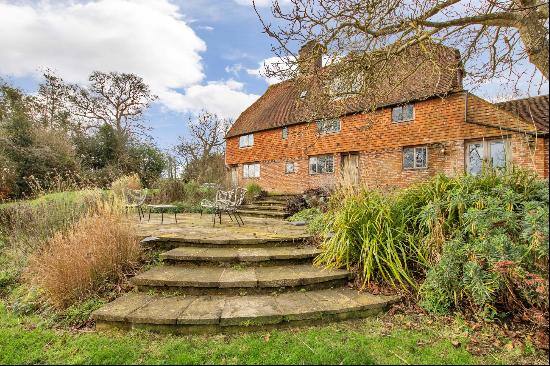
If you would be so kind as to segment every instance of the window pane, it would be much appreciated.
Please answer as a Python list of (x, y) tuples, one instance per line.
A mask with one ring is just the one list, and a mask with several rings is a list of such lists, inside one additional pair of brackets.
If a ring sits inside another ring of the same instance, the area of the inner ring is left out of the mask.
[(285, 126), (282, 130), (282, 137), (283, 139), (287, 139), (288, 137), (288, 128), (286, 127)]
[(254, 136), (255, 135), (251, 134), (249, 135), (248, 136), (248, 146), (253, 146), (254, 144)]
[(294, 163), (292, 162), (287, 162), (286, 165), (285, 172), (288, 173), (294, 173)]
[(325, 171), (328, 173), (333, 173), (334, 171), (333, 157), (331, 154), (330, 156), (326, 156), (326, 161), (325, 165), (326, 165)]
[(317, 158), (315, 157), (311, 157), (309, 160), (309, 168), (310, 174), (316, 174), (317, 172)]
[(392, 120), (395, 121), (402, 121), (403, 119), (403, 111), (402, 107), (394, 107), (392, 110)]
[(255, 165), (255, 177), (260, 177), (260, 164), (258, 163), (256, 164)]
[(248, 177), (248, 166), (249, 165), (245, 164), (243, 166), (243, 177), (246, 178)]
[(404, 148), (403, 151), (403, 168), (406, 169), (410, 169), (414, 168), (414, 148)]
[(483, 145), (480, 141), (480, 143), (472, 143), (468, 145), (468, 173), (473, 175), (477, 175), (481, 173), (483, 165)]
[(425, 147), (419, 147), (415, 148), (415, 167), (418, 168), (426, 168), (427, 166), (427, 148)]
[(506, 168), (506, 154), (505, 145), (504, 141), (494, 141), (490, 143), (490, 150), (491, 166), (494, 168)]
[(239, 141), (239, 145), (240, 147), (244, 147), (245, 145), (245, 140), (246, 136), (240, 136)]
[(403, 107), (403, 120), (412, 120), (414, 116), (414, 105), (412, 104), (408, 104)]

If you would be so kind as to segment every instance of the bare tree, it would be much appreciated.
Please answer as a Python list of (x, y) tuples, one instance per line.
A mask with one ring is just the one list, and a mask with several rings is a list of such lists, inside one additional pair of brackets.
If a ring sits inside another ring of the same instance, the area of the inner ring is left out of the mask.
[(49, 69), (43, 73), (44, 80), (39, 86), (38, 92), (34, 100), (35, 119), (45, 128), (52, 129), (68, 129), (70, 126), (70, 115), (67, 90), (67, 86), (61, 77), (56, 75)]
[(188, 124), (189, 136), (180, 137), (180, 141), (176, 148), (177, 154), (182, 158), (185, 163), (186, 175), (190, 178), (200, 180), (206, 176), (214, 176), (216, 172), (211, 172), (212, 169), (221, 170), (218, 175), (223, 174), (223, 155), (225, 143), (224, 137), (233, 121), (222, 118), (215, 114), (203, 110), (199, 115), (194, 118), (189, 118)]
[[(473, 87), (493, 78), (504, 77), (516, 87), (520, 80), (539, 80), (539, 88), (548, 82), (549, 52), (548, 27), (549, 9), (548, 2), (541, 0), (290, 0), (290, 5), (280, 5), (277, 0), (273, 0), (271, 11), (274, 21), (268, 20), (254, 6), (266, 33), (274, 39), (273, 51), (282, 61), (267, 70), (267, 75), (284, 79), (299, 77), (301, 58), (294, 52), (296, 46), (314, 40), (325, 54), (327, 63), (343, 68), (335, 72), (351, 90), (359, 75), (370, 72), (393, 58), (402, 57), (407, 48), (421, 46), (427, 42), (458, 48), (461, 52), (461, 63), (466, 66), (468, 80)], [(535, 66), (529, 75), (524, 67), (530, 63)], [(348, 58), (346, 63), (338, 62), (343, 57)]]
[(110, 125), (116, 132), (118, 136), (126, 139), (133, 134), (141, 132), (145, 129), (141, 122), (144, 112), (157, 97), (151, 93), (149, 86), (138, 76), (133, 74), (113, 72), (107, 73), (96, 71), (89, 76), (89, 86), (69, 85), (68, 90), (68, 98), (72, 106), (72, 114), (81, 121), (84, 128), (97, 128), (103, 125)]

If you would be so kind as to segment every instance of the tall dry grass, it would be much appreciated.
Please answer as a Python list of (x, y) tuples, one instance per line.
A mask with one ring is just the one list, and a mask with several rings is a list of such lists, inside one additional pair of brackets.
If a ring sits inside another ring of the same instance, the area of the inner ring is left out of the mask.
[(107, 288), (123, 282), (126, 275), (132, 271), (139, 263), (142, 253), (133, 225), (127, 222), (118, 207), (107, 204), (97, 210), (92, 211), (85, 215), (68, 230), (56, 233), (47, 241), (45, 246), (31, 255), (25, 275), (25, 279), (32, 285), (41, 289), (47, 301), (57, 308), (64, 308), (74, 303), (85, 299)]
[(138, 190), (142, 188), (141, 180), (138, 174), (134, 172), (134, 174), (123, 176), (119, 178), (112, 182), (111, 187), (112, 192), (118, 197), (123, 197), (125, 190)]

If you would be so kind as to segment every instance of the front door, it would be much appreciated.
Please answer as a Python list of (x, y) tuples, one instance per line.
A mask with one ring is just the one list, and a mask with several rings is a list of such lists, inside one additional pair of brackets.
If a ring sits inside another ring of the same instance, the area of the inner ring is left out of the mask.
[(348, 185), (354, 186), (359, 185), (360, 181), (359, 162), (359, 153), (346, 153), (342, 155), (342, 175), (343, 185)]
[(237, 187), (238, 185), (238, 166), (232, 166), (231, 169), (231, 183), (233, 187)]

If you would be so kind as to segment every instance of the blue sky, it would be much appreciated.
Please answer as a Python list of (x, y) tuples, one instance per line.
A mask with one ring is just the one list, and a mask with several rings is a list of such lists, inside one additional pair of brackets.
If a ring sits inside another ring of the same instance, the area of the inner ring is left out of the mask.
[[(262, 66), (272, 58), (270, 37), (262, 33), (261, 25), (251, 5), (252, 0), (0, 0), (0, 77), (31, 93), (35, 91), (43, 69), (50, 68), (67, 81), (83, 84), (92, 70), (132, 72), (142, 76), (160, 98), (145, 116), (152, 135), (160, 147), (167, 149), (177, 143), (177, 137), (185, 134), (188, 117), (204, 109), (234, 119), (266, 90), (270, 81), (258, 74)], [(478, 94), (487, 98), (501, 98), (507, 95), (497, 79), (478, 89)], [(256, 0), (262, 13), (269, 15), (268, 0)]]
[[(152, 87), (159, 99), (145, 116), (154, 138), (162, 148), (169, 148), (177, 142), (177, 137), (186, 133), (187, 118), (204, 108), (233, 119), (265, 91), (269, 84), (258, 72), (265, 59), (271, 57), (269, 40), (263, 31), (249, 0), (107, 0), (85, 1), (16, 1), (0, 0), (0, 49), (9, 50), (0, 59), (0, 77), (31, 93), (36, 90), (43, 69), (50, 68), (69, 82), (85, 83), (87, 76), (92, 70), (133, 72), (143, 77)], [(266, 7), (260, 7), (261, 11), (268, 11)], [(268, 1), (259, 1), (260, 6)]]

